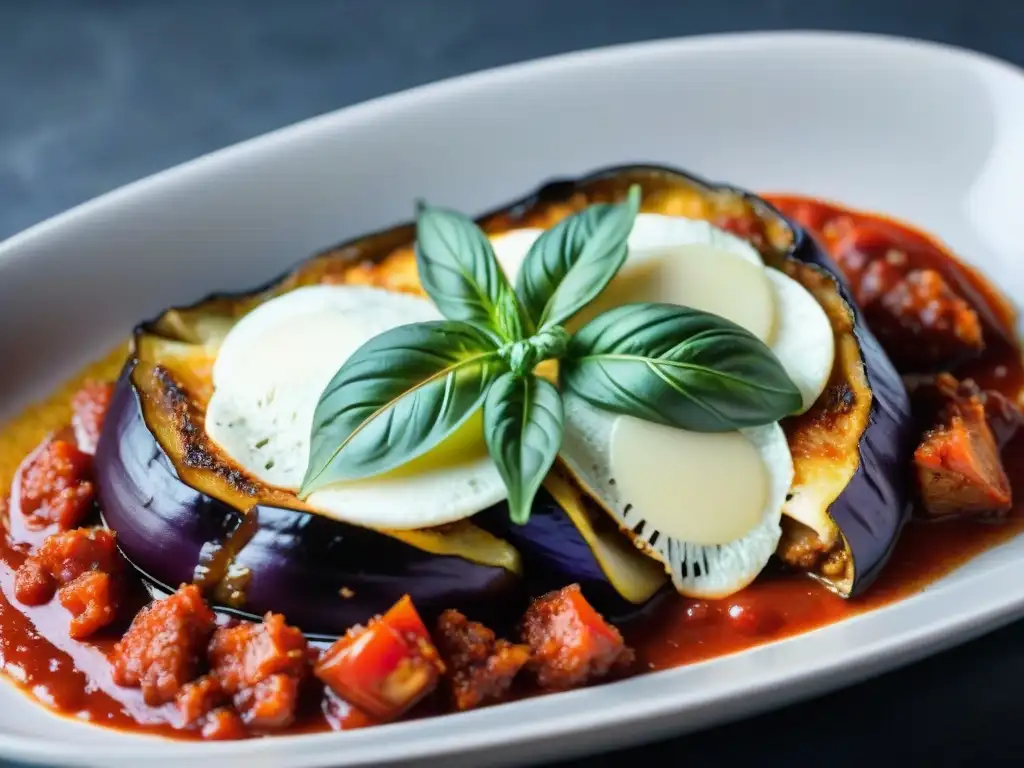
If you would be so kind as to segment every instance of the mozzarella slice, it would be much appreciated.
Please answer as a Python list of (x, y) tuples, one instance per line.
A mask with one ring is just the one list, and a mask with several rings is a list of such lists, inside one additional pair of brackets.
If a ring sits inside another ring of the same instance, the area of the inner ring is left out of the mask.
[(702, 242), (631, 251), (626, 263), (602, 292), (567, 323), (567, 329), (574, 332), (602, 313), (627, 303), (639, 301), (674, 304), (704, 311), (735, 322), (763, 341), (770, 342), (774, 335), (776, 316), (781, 308), (776, 306), (775, 293), (763, 266), (755, 264), (728, 251), (721, 251)]
[(830, 377), (834, 362), (835, 346), (833, 330), (827, 314), (812, 294), (799, 283), (779, 270), (767, 267), (765, 272), (774, 289), (777, 310), (774, 334), (770, 347), (803, 397), (803, 411), (808, 410), (822, 393)]
[[(691, 244), (703, 244), (723, 252), (731, 253), (756, 265), (762, 265), (763, 261), (758, 251), (745, 240), (713, 226), (707, 221), (660, 214), (638, 213), (627, 241), (629, 251), (634, 252)], [(508, 277), (514, 280), (530, 248), (545, 230), (541, 228), (523, 228), (500, 233), (491, 237), (491, 243), (497, 259)]]
[(764, 261), (758, 252), (750, 243), (703, 220), (660, 214), (642, 213), (637, 215), (634, 225), (627, 242), (630, 252), (636, 252), (688, 245), (704, 245), (719, 252), (732, 254), (761, 267)]
[(774, 553), (781, 534), (781, 511), (793, 479), (793, 464), (785, 436), (778, 424), (722, 434), (691, 433), (595, 409), (577, 396), (564, 396), (566, 428), (561, 457), (582, 487), (607, 511), (642, 550), (663, 563), (679, 593), (696, 597), (715, 598), (730, 595), (753, 581)]
[[(324, 285), (300, 288), (266, 302), (241, 319), (225, 337), (213, 369), (214, 392), (207, 407), (206, 430), (213, 441), (254, 477), (268, 484), (297, 492), (309, 459), (310, 426), (319, 397), (338, 369), (361, 345), (378, 334), (403, 324), (440, 319), (440, 314), (430, 301), (417, 297), (364, 286)], [(492, 461), (487, 456), (479, 414), (429, 453), (392, 472), (362, 481), (332, 484), (309, 495), (307, 503), (325, 515), (362, 526), (400, 530), (430, 527), (463, 519), (505, 499), (506, 489)]]

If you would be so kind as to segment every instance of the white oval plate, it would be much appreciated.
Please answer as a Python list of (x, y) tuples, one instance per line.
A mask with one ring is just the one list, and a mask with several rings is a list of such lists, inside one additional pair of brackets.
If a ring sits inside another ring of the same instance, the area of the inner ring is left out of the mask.
[[(13, 412), (121, 338), (138, 319), (217, 289), (241, 289), (261, 282), (309, 253), (350, 236), (411, 217), (415, 197), (476, 212), (521, 195), (549, 178), (634, 161), (664, 162), (756, 190), (797, 190), (889, 212), (936, 232), (1018, 298), (1024, 297), (1018, 182), (1024, 175), (1024, 75), (1007, 65), (976, 54), (928, 44), (865, 36), (775, 33), (683, 39), (578, 53), (463, 77), (342, 110), (225, 150), (116, 191), (31, 229), (0, 245), (0, 360), (18, 362), (0, 369), (0, 418)], [(989, 552), (912, 599), (852, 620), (751, 651), (628, 681), (469, 713), (345, 733), (212, 744), (179, 743), (121, 734), (54, 717), (7, 686), (0, 686), (0, 755), (17, 760), (110, 768), (179, 766), (192, 759), (248, 768), (414, 764), (505, 765), (597, 750), (708, 726), (851, 683), (983, 633), (1024, 613), (1023, 537)]]

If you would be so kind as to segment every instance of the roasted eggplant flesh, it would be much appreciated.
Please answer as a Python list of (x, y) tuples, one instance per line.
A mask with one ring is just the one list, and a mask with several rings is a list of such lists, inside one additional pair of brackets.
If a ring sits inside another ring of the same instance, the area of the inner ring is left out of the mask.
[[(319, 516), (286, 491), (262, 485), (244, 473), (207, 438), (202, 418), (212, 390), (211, 371), (221, 340), (238, 319), (259, 304), (300, 286), (327, 283), (371, 285), (395, 291), (421, 293), (412, 246), (414, 227), (405, 225), (343, 244), (311, 257), (271, 284), (243, 296), (216, 295), (190, 306), (172, 308), (136, 330), (132, 355), (122, 375), (97, 454), (98, 488), (107, 523), (117, 531), (124, 554), (152, 580), (168, 587), (197, 579), (220, 606), (254, 614), (277, 609), (309, 632), (337, 633), (385, 608), (406, 592), (426, 615), (454, 606), (478, 615), (515, 609), (532, 589), (531, 572), (581, 582), (613, 616), (649, 601), (665, 580), (626, 540), (568, 514), (561, 504), (539, 512), (532, 529), (512, 531), (499, 507), (471, 521), (424, 531), (373, 531)], [(606, 170), (578, 180), (551, 182), (529, 197), (479, 217), (479, 224), (490, 234), (526, 227), (547, 227), (590, 204), (621, 199), (631, 184), (642, 185), (644, 211), (705, 219), (752, 242), (768, 265), (784, 270), (816, 295), (833, 324), (838, 355), (827, 391), (810, 411), (785, 423), (797, 473), (779, 552), (781, 559), (814, 575), (843, 596), (859, 592), (874, 578), (892, 548), (908, 511), (906, 469), (912, 449), (908, 397), (898, 375), (862, 320), (835, 265), (813, 241), (763, 200), (732, 187), (712, 185), (673, 169), (635, 166)], [(552, 506), (556, 493), (537, 502)]]

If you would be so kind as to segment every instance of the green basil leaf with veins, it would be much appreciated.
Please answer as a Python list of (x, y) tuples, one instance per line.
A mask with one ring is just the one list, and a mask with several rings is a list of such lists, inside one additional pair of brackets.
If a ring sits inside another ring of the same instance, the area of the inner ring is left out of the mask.
[(801, 409), (801, 394), (769, 347), (741, 326), (713, 314), (671, 304), (641, 303), (620, 306), (594, 318), (571, 339), (566, 358), (561, 362), (560, 375), (564, 388), (599, 408), (682, 429), (704, 432), (722, 432), (774, 422)]
[[(472, 220), (462, 214), (446, 209), (422, 206), (418, 211), (416, 226), (416, 256), (419, 278), (423, 288), (446, 318), (477, 323), (497, 331), (514, 332), (516, 326), (509, 321), (509, 310), (521, 311), (511, 286), (498, 262), (488, 239)], [(517, 337), (504, 336), (514, 341), (522, 337), (521, 328)]]
[(526, 338), (524, 322), (523, 311), (518, 300), (513, 291), (510, 290), (504, 293), (497, 307), (496, 323), (494, 329), (502, 339), (510, 341), (521, 341)]
[(325, 389), (314, 412), (309, 462), (300, 493), (301, 497), (332, 482), (365, 478), (391, 470), (429, 451), (458, 428), (482, 404), (489, 385), (506, 369), (499, 357), (494, 337), (486, 330), (468, 323), (445, 320), (401, 326), (381, 334), (361, 346), (344, 364)]
[(507, 371), (497, 378), (491, 386), (484, 404), (484, 431), (489, 452), (507, 486), (510, 517), (515, 524), (524, 524), (528, 521), (534, 498), (556, 457), (562, 442), (563, 430), (563, 409), (560, 393), (549, 381), (532, 374), (519, 377)]
[(627, 242), (640, 204), (640, 187), (633, 185), (624, 203), (615, 205), (597, 204), (563, 220), (540, 236), (527, 254), (517, 276), (516, 291), (527, 315), (539, 330), (554, 325), (561, 325), (600, 294), (625, 262), (628, 253)]

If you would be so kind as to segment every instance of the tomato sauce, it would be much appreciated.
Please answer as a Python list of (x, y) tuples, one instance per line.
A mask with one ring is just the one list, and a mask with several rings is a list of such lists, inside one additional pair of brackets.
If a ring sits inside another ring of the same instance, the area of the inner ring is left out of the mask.
[[(880, 578), (862, 595), (849, 601), (841, 598), (806, 577), (767, 571), (757, 582), (725, 601), (704, 601), (673, 597), (660, 604), (655, 616), (621, 629), (628, 643), (635, 649), (642, 668), (658, 670), (701, 661), (817, 629), (910, 596), (977, 555), (1010, 539), (1024, 530), (1024, 436), (1019, 434), (1003, 451), (1004, 464), (1015, 490), (1015, 507), (1003, 521), (986, 523), (969, 521), (926, 522), (914, 520), (908, 524)], [(133, 613), (88, 642), (68, 638), (69, 615), (57, 601), (36, 608), (13, 603), (13, 573), (26, 557), (26, 550), (5, 537), (0, 542), (0, 668), (11, 681), (55, 712), (110, 727), (135, 730), (179, 738), (198, 738), (197, 732), (175, 730), (176, 713), (172, 705), (153, 707), (144, 703), (140, 691), (113, 684), (108, 656)], [(6, 498), (20, 463), (49, 434), (66, 426), (70, 419), (70, 395), (87, 379), (113, 380), (126, 354), (123, 346), (81, 372), (53, 396), (8, 424), (0, 435), (0, 498)], [(918, 256), (946, 269), (949, 256), (933, 239), (888, 220), (793, 196), (769, 196), (768, 200), (806, 226), (828, 247), (837, 226), (881, 225), (902, 247), (911, 242)], [(1024, 366), (1013, 343), (994, 343), (982, 358), (956, 374), (973, 376), (983, 387), (996, 389), (1018, 401), (1024, 386)], [(309, 707), (288, 733), (359, 728), (373, 723), (364, 715), (328, 692), (319, 706)], [(963, 277), (991, 308), (990, 322), (1008, 324), (1011, 317), (1001, 298), (987, 294), (986, 282), (967, 270)], [(140, 606), (150, 597), (138, 582), (126, 602)], [(417, 717), (434, 713), (431, 706), (412, 713)], [(4, 514), (3, 522), (10, 532), (10, 523)]]

